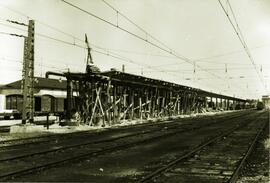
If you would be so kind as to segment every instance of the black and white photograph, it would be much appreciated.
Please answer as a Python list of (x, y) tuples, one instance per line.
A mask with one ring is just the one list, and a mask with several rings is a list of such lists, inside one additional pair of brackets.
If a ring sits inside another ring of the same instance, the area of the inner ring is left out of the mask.
[(0, 182), (60, 182), (121, 183), (270, 183), (270, 157), (270, 0), (0, 0)]

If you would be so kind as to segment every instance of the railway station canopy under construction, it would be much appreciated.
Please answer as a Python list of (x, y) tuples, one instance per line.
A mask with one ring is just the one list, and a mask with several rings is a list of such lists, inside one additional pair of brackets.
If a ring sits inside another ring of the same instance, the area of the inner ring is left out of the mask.
[(224, 110), (245, 108), (246, 100), (214, 93), (195, 88), (164, 81), (113, 70), (96, 73), (70, 73), (72, 72), (59, 73), (47, 72), (47, 78), (51, 75), (65, 76), (67, 80), (67, 119), (73, 118), (72, 117), (75, 112), (79, 117), (79, 121), (91, 125), (95, 125), (99, 123), (103, 125), (114, 123), (116, 123), (121, 120), (146, 119), (175, 116), (183, 114), (188, 114), (202, 112), (209, 109)]
[[(36, 77), (34, 83), (34, 108), (35, 114), (47, 112), (54, 113), (62, 113), (67, 112), (67, 118), (70, 119), (75, 111), (79, 113), (81, 118), (85, 122), (90, 122), (92, 116), (92, 122), (96, 118), (101, 118), (107, 122), (118, 121), (122, 119), (148, 118), (169, 116), (193, 113), (214, 109), (219, 110), (237, 109), (244, 108), (246, 100), (214, 93), (195, 88), (164, 81), (118, 71), (116, 70), (111, 70), (94, 74), (78, 73), (69, 73), (71, 72), (61, 73), (47, 72), (47, 77), (54, 75), (66, 77), (67, 80)], [(1, 110), (10, 109), (14, 109), (22, 112), (22, 103), (23, 97), (21, 91), (21, 79), (14, 82), (1, 86), (0, 90)]]

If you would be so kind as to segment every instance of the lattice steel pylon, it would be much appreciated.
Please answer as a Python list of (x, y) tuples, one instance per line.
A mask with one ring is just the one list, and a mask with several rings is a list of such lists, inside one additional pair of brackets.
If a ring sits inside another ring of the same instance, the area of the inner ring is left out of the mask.
[(34, 91), (34, 41), (34, 37), (35, 29), (34, 20), (29, 20), (28, 29), (28, 37), (25, 37), (24, 46), (24, 58), (23, 62), (22, 81), (22, 85), (23, 101), (22, 122), (22, 124), (26, 124), (27, 118), (31, 124), (34, 120), (34, 95), (33, 97)]

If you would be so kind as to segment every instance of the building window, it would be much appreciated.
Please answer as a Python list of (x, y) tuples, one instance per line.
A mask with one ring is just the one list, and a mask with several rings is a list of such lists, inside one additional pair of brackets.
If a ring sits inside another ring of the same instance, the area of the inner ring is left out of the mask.
[(6, 109), (16, 109), (20, 111), (22, 110), (22, 100), (23, 100), (21, 95), (9, 95), (11, 96), (7, 96), (6, 99)]
[(8, 97), (6, 99), (6, 109), (11, 109), (11, 99), (12, 98)]

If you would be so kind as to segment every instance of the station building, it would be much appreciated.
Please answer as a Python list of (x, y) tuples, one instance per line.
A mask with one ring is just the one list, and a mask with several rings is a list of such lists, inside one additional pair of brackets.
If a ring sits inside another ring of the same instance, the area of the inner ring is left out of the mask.
[[(41, 113), (48, 112), (57, 113), (64, 112), (65, 108), (66, 98), (66, 80), (51, 79), (47, 78), (35, 77), (34, 84), (34, 110), (36, 114)], [(21, 87), (21, 80), (20, 80), (4, 85), (0, 86), (0, 111), (8, 109), (19, 110), (21, 113), (23, 105), (23, 97)]]

